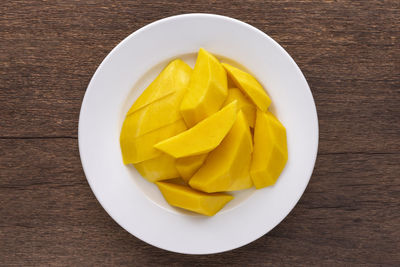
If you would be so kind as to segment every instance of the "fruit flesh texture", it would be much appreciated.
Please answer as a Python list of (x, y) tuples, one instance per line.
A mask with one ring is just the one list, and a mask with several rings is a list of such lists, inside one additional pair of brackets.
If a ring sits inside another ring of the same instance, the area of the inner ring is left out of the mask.
[(186, 186), (175, 184), (163, 182), (155, 182), (166, 200), (170, 205), (188, 210), (205, 215), (209, 216), (213, 216), (229, 202), (233, 197), (227, 194), (219, 193), (209, 194), (202, 192), (197, 191)]
[(179, 109), (179, 105), (181, 101), (186, 90), (187, 85), (181, 83), (181, 87), (177, 91), (142, 108), (132, 113), (128, 113), (127, 117), (129, 117), (132, 122), (132, 129), (135, 129), (134, 136), (137, 137), (141, 136), (147, 133), (165, 126), (182, 119)]
[(133, 125), (129, 116), (125, 120), (122, 129), (120, 138), (120, 142), (121, 148), (124, 164), (137, 163), (154, 158), (163, 154), (152, 146), (160, 141), (168, 138), (184, 131), (187, 129), (186, 125), (182, 119), (169, 125), (163, 127), (143, 135), (139, 137), (135, 137), (132, 133), (136, 130), (131, 126)]
[(137, 163), (148, 160), (161, 155), (161, 153), (153, 148), (153, 145), (159, 141), (174, 135), (186, 129), (179, 111), (179, 105), (186, 91), (192, 70), (186, 63), (180, 60), (174, 60), (166, 67), (156, 79), (143, 93), (133, 105), (128, 112), (122, 127), (120, 137), (120, 142), (124, 164)]
[(183, 60), (177, 59), (169, 63), (167, 66), (145, 90), (138, 98), (132, 106), (128, 112), (128, 114), (132, 113), (162, 98), (175, 92), (179, 88), (181, 83), (187, 84), (190, 77), (188, 77), (188, 73), (191, 73), (191, 69)]
[(175, 166), (175, 159), (167, 154), (163, 153), (163, 154), (157, 157), (138, 163), (134, 164), (135, 167), (141, 175), (149, 181), (152, 182), (169, 179), (176, 178), (180, 176)]
[(176, 169), (177, 169), (180, 176), (184, 181), (188, 182), (195, 172), (199, 169), (206, 159), (208, 154), (202, 154), (200, 155), (192, 156), (180, 158), (176, 159)]
[(197, 123), (206, 118), (220, 109), (227, 96), (227, 76), (225, 70), (217, 59), (203, 48), (200, 48), (196, 62), (189, 84), (188, 88), (180, 107), (181, 113), (188, 127), (192, 127)]
[[(154, 93), (154, 88), (150, 85), (136, 101), (128, 112), (126, 118), (129, 117), (131, 125), (131, 135), (137, 137), (182, 119), (179, 108), (180, 103), (185, 93), (191, 76), (192, 70), (187, 64), (179, 60), (173, 60), (162, 72), (156, 79), (157, 83), (156, 90)], [(147, 94), (153, 92), (155, 95), (150, 95), (145, 98), (152, 103), (146, 103), (142, 96)], [(157, 95), (163, 97), (157, 98)]]
[(193, 188), (209, 193), (213, 192), (230, 191), (245, 189), (252, 186), (252, 181), (249, 175), (249, 169), (251, 160), (252, 144), (250, 130), (242, 111), (239, 111), (236, 122), (226, 137), (218, 147), (210, 153), (205, 162), (189, 181), (189, 185)]
[(252, 102), (252, 101), (245, 96), (241, 91), (240, 89), (236, 88), (231, 88), (229, 89), (228, 90), (228, 95), (225, 102), (223, 105), (224, 107), (235, 100), (239, 101), (238, 102), (238, 108), (242, 110), (249, 125), (249, 126), (253, 128), (254, 126), (256, 114), (256, 107)]
[(232, 79), (235, 84), (244, 94), (248, 96), (259, 109), (266, 112), (271, 103), (270, 99), (261, 85), (252, 75), (230, 65), (225, 63), (221, 63), (227, 72), (229, 77)]
[(162, 141), (156, 144), (154, 147), (176, 158), (199, 155), (202, 154), (207, 153), (217, 147), (232, 127), (236, 119), (237, 113), (237, 101), (234, 101), (219, 111), (208, 117), (191, 128), (177, 135)]
[(265, 113), (258, 110), (257, 113), (256, 122), (254, 132), (254, 146), (253, 157), (251, 165), (250, 174), (254, 184), (257, 189), (275, 184), (275, 183), (283, 170), (286, 164), (288, 158), (286, 134), (286, 129), (272, 113), (270, 112)]

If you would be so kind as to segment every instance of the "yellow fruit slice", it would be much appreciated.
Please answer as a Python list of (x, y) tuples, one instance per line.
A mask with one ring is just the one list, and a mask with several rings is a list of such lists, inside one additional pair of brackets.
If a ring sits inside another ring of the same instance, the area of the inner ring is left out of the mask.
[(176, 169), (177, 169), (179, 173), (181, 178), (187, 182), (189, 181), (189, 180), (193, 175), (201, 166), (204, 162), (207, 157), (208, 154), (201, 154), (203, 155), (192, 156), (180, 158), (176, 159)]
[(241, 91), (240, 89), (236, 88), (231, 88), (229, 89), (228, 90), (228, 95), (224, 104), (222, 105), (225, 106), (235, 100), (239, 101), (238, 102), (238, 106), (243, 112), (247, 121), (249, 126), (253, 128), (254, 126), (256, 114), (256, 107), (252, 102), (252, 101), (245, 96)]
[(206, 193), (197, 191), (186, 186), (175, 184), (163, 182), (156, 182), (156, 184), (166, 200), (170, 205), (192, 211), (201, 214), (209, 216), (213, 216), (226, 205), (229, 201), (233, 199), (233, 196), (227, 194), (221, 193), (208, 194)]
[(225, 68), (227, 72), (229, 77), (233, 80), (237, 87), (243, 91), (254, 103), (259, 109), (266, 112), (271, 103), (270, 99), (261, 85), (253, 76), (245, 72), (226, 63), (222, 63), (223, 67)]
[(186, 95), (185, 95), (180, 107), (181, 113), (188, 127), (194, 126), (195, 124), (216, 112), (220, 109), (227, 95), (227, 77), (226, 72), (218, 60), (212, 55), (204, 49), (200, 48), (195, 66), (191, 77)]
[(128, 114), (132, 113), (154, 102), (155, 101), (175, 92), (180, 86), (180, 84), (187, 84), (189, 80), (192, 69), (183, 61), (179, 59), (171, 61), (167, 66), (158, 76), (145, 90), (138, 98), (132, 106), (128, 112)]
[(132, 129), (135, 129), (134, 136), (137, 137), (170, 124), (174, 122), (178, 121), (182, 119), (182, 117), (179, 110), (179, 106), (182, 100), (183, 96), (186, 91), (186, 87), (185, 84), (181, 83), (179, 88), (175, 92), (148, 105), (147, 106), (127, 115), (132, 123)]
[(257, 112), (256, 122), (254, 132), (254, 147), (253, 156), (250, 173), (254, 184), (257, 189), (275, 184), (286, 164), (288, 157), (286, 134), (286, 129), (273, 114), (269, 112), (265, 113), (259, 110)]
[(234, 101), (219, 111), (210, 116), (186, 131), (183, 132), (177, 135), (157, 143), (154, 147), (176, 158), (198, 155), (206, 153), (212, 150), (220, 144), (222, 140), (230, 130), (236, 119), (237, 111), (237, 101)]
[(252, 186), (252, 181), (249, 175), (249, 168), (251, 160), (252, 147), (252, 143), (250, 130), (242, 111), (239, 111), (236, 121), (232, 128), (226, 137), (216, 149), (209, 153), (205, 163), (202, 166), (193, 176), (189, 181), (189, 185), (193, 188), (209, 193), (214, 192), (229, 191), (245, 189)]
[(134, 164), (135, 167), (141, 175), (149, 181), (152, 182), (169, 179), (176, 178), (180, 176), (175, 166), (175, 159), (167, 154), (163, 153), (163, 154), (157, 157), (138, 163)]
[(187, 129), (186, 125), (183, 120), (178, 121), (148, 133), (139, 137), (134, 137), (135, 129), (132, 122), (129, 115), (125, 120), (121, 130), (120, 141), (121, 148), (124, 164), (137, 163), (154, 158), (163, 154), (152, 146), (160, 141), (175, 135), (184, 131)]

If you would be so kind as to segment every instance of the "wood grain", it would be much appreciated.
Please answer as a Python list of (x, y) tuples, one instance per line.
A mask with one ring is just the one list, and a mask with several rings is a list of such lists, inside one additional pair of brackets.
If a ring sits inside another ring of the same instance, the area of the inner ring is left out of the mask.
[[(312, 265), (331, 264), (388, 264), (399, 262), (398, 245), (400, 241), (400, 206), (397, 201), (400, 191), (399, 179), (400, 169), (400, 154), (342, 154), (320, 155), (310, 184), (300, 202), (288, 217), (270, 233), (247, 246), (222, 254), (203, 256), (191, 256), (172, 253), (155, 248), (131, 236), (116, 224), (98, 204), (84, 178), (80, 164), (76, 139), (55, 139), (1, 140), (0, 145), (7, 153), (1, 155), (0, 212), (0, 240), (4, 242), (0, 249), (2, 264), (63, 265), (128, 265), (134, 263), (139, 266), (152, 264), (163, 265), (169, 263), (186, 264), (194, 262), (205, 266), (230, 263), (238, 266), (245, 264), (295, 265), (300, 264)], [(20, 161), (28, 155), (33, 159), (29, 161)]]
[[(0, 265), (30, 266), (47, 265), (65, 266), (110, 265), (185, 265), (194, 264), (202, 266), (225, 265), (283, 265), (376, 265), (399, 266), (400, 220), (400, 1), (394, 1), (188, 1), (184, 4), (178, 1), (6, 1), (0, 5)], [(231, 16), (256, 26), (280, 43), (292, 56), (304, 73), (310, 85), (318, 110), (320, 133), (319, 153), (314, 173), (309, 185), (300, 202), (287, 218), (271, 232), (250, 244), (230, 252), (205, 256), (193, 256), (170, 253), (153, 247), (128, 234), (109, 217), (96, 200), (87, 183), (81, 168), (77, 145), (77, 129), (80, 105), (88, 83), (96, 68), (111, 49), (130, 33), (155, 20), (168, 16), (190, 12), (206, 12)]]

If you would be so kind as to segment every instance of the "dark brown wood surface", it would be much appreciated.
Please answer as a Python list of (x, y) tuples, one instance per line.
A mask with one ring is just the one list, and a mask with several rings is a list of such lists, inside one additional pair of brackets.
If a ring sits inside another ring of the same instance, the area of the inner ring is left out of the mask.
[[(0, 265), (34, 266), (159, 265), (260, 265), (283, 266), (314, 265), (400, 265), (400, 1), (186, 1), (43, 1), (2, 1), (0, 5)], [(284, 221), (266, 235), (246, 246), (226, 253), (202, 256), (182, 255), (164, 251), (149, 245), (132, 236), (117, 225), (102, 208), (89, 188), (82, 170), (78, 152), (77, 131), (80, 106), (88, 83), (95, 70), (110, 50), (129, 34), (152, 21), (172, 15), (192, 12), (207, 12), (230, 16), (251, 24), (266, 32), (286, 49), (298, 64), (307, 78), (317, 105), (320, 130), (319, 152), (314, 172), (309, 185), (299, 203)]]

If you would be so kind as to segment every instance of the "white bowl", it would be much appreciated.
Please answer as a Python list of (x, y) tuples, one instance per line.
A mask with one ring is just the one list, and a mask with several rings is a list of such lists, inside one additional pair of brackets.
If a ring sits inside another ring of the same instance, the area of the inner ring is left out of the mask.
[[(101, 205), (116, 222), (133, 235), (148, 243), (160, 248), (171, 251), (190, 254), (205, 254), (227, 251), (247, 244), (267, 233), (283, 220), (297, 203), (309, 182), (316, 159), (318, 143), (318, 121), (314, 101), (308, 85), (302, 73), (294, 61), (282, 47), (263, 32), (243, 22), (227, 17), (208, 14), (186, 14), (163, 19), (150, 24), (133, 33), (114, 48), (97, 69), (88, 87), (82, 104), (79, 122), (79, 148), (83, 168), (90, 186)], [(241, 192), (221, 211), (212, 217), (206, 217), (179, 210), (168, 205), (155, 186), (142, 178), (134, 168), (123, 164), (119, 142), (120, 131), (124, 117), (130, 106), (169, 61), (175, 58), (181, 58), (193, 66), (196, 53), (201, 46), (217, 56), (238, 62), (249, 70), (266, 89), (273, 102), (271, 109), (287, 129), (288, 152), (289, 158), (286, 167), (275, 185), (261, 190), (248, 190)]]

